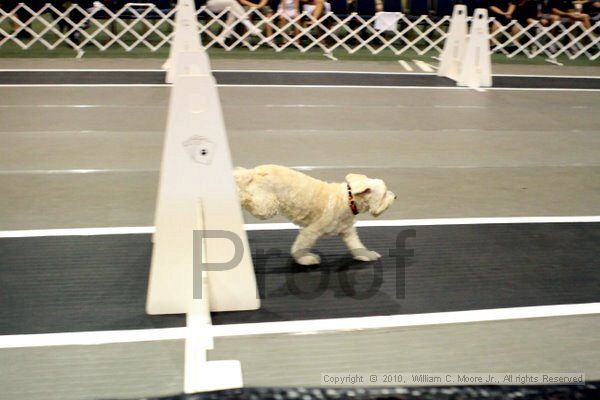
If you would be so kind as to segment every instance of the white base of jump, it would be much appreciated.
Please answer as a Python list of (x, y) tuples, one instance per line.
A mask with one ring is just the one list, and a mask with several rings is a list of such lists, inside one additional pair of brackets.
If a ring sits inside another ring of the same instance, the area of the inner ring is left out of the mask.
[[(243, 387), (243, 376), (240, 362), (236, 360), (229, 360), (207, 361), (207, 352), (215, 347), (211, 331), (212, 326), (207, 300), (195, 300), (186, 316), (187, 328), (187, 335), (185, 339), (184, 389), (184, 393), (193, 393), (238, 388)], [(203, 285), (206, 290), (208, 286), (207, 277), (204, 273)]]
[(241, 365), (239, 361), (235, 360), (217, 360), (203, 363), (200, 367), (195, 370), (198, 379), (189, 378), (185, 380), (184, 392), (189, 394), (193, 393), (240, 388), (243, 387), (243, 381)]

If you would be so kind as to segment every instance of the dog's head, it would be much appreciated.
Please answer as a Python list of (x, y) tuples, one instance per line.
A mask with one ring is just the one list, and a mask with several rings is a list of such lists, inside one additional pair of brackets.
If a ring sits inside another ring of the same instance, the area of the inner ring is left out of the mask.
[(346, 181), (350, 186), (353, 195), (359, 204), (363, 205), (363, 211), (367, 211), (376, 217), (382, 213), (393, 203), (397, 196), (392, 192), (388, 190), (383, 180), (379, 179), (372, 179), (360, 174), (348, 174), (346, 177)]

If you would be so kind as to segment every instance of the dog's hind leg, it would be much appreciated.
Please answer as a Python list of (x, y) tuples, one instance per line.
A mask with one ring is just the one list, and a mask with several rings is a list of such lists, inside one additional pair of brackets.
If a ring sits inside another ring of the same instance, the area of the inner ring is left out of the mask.
[(302, 229), (296, 239), (291, 250), (291, 255), (299, 265), (311, 265), (318, 264), (321, 262), (319, 255), (309, 252), (321, 235), (317, 230), (309, 226)]

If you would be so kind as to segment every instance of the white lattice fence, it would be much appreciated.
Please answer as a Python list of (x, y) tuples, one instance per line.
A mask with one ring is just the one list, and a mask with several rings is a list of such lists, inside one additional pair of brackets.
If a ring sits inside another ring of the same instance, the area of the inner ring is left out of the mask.
[[(334, 52), (352, 54), (360, 51), (378, 54), (387, 51), (399, 56), (406, 52), (435, 56), (441, 52), (450, 17), (433, 19), (428, 16), (411, 17), (404, 14), (396, 14), (397, 22), (387, 31), (375, 29), (378, 16), (363, 17), (355, 13), (344, 16), (329, 13), (317, 19), (306, 13), (280, 23), (280, 13), (265, 15), (256, 10), (247, 10), (245, 18), (250, 18), (255, 27), (251, 33), (238, 18), (230, 28), (226, 26), (225, 20), (228, 10), (213, 12), (204, 7), (197, 11), (199, 28), (205, 48), (217, 46), (228, 50), (241, 47), (254, 51), (262, 47), (283, 51), (294, 50), (304, 52), (317, 48), (327, 54)], [(64, 11), (49, 4), (35, 10), (22, 3), (13, 10), (0, 10), (0, 54), (4, 46), (15, 44), (24, 50), (40, 45), (51, 50), (61, 46), (70, 46), (81, 56), (85, 50), (94, 47), (102, 51), (111, 48), (120, 48), (126, 51), (141, 48), (155, 51), (169, 44), (172, 34), (176, 9), (162, 10), (152, 4), (130, 3), (116, 12), (102, 6), (86, 10), (75, 4)], [(572, 59), (583, 57), (595, 61), (600, 55), (600, 36), (594, 32), (600, 30), (600, 22), (586, 30), (580, 22), (572, 24), (557, 22), (547, 28), (537, 24), (521, 27), (516, 20), (505, 26), (498, 25), (491, 38), (493, 51), (510, 57), (524, 55), (529, 58), (541, 56), (554, 58), (562, 55)], [(224, 40), (223, 33), (226, 29), (231, 31), (230, 39)]]

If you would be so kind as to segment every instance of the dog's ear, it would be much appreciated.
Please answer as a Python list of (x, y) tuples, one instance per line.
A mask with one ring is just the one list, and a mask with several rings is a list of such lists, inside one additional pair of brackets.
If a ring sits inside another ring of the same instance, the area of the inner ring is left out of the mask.
[(370, 190), (368, 183), (368, 177), (364, 175), (358, 174), (348, 174), (345, 178), (347, 183), (350, 185), (353, 195), (368, 193)]

